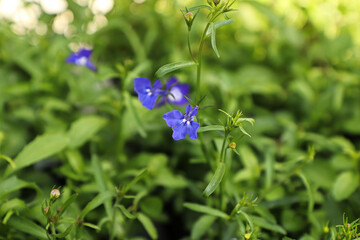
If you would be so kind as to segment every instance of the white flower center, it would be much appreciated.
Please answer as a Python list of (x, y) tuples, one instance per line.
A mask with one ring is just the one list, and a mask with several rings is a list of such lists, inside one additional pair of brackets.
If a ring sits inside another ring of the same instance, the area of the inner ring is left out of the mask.
[(149, 96), (153, 94), (152, 93), (150, 89), (146, 89), (146, 91)]
[(76, 59), (76, 64), (78, 65), (85, 66), (87, 61), (87, 58), (84, 56), (78, 59)]
[(181, 99), (183, 95), (180, 89), (176, 87), (173, 87), (168, 96), (169, 101), (172, 101), (181, 100)]

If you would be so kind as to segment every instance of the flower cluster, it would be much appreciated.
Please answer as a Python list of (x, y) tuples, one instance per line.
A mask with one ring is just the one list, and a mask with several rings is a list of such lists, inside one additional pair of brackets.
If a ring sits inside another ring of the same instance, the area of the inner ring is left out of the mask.
[(166, 84), (166, 90), (161, 90), (162, 86), (159, 80), (155, 81), (154, 85), (151, 87), (151, 81), (146, 78), (139, 77), (134, 79), (134, 90), (138, 95), (139, 101), (141, 101), (143, 106), (150, 110), (155, 107), (159, 107), (165, 104), (165, 103), (169, 103), (177, 105), (183, 105), (187, 103), (186, 95), (188, 95), (190, 89), (188, 84), (183, 84), (179, 83), (177, 78), (173, 77), (168, 80)]
[[(171, 77), (166, 84), (166, 90), (162, 90), (162, 85), (158, 79), (152, 87), (150, 79), (138, 77), (134, 79), (134, 90), (138, 95), (139, 101), (141, 101), (143, 106), (151, 110), (155, 107), (159, 107), (167, 103), (178, 105), (183, 105), (188, 102), (186, 98), (190, 90), (189, 85), (179, 83), (177, 78)], [(176, 110), (171, 111), (163, 115), (163, 118), (169, 127), (173, 127), (173, 132), (172, 136), (174, 140), (184, 139), (188, 133), (190, 139), (197, 139), (197, 131), (200, 126), (200, 124), (194, 121), (194, 119), (198, 111), (198, 105), (193, 108), (189, 105), (186, 106), (186, 114), (182, 114), (180, 111)]]

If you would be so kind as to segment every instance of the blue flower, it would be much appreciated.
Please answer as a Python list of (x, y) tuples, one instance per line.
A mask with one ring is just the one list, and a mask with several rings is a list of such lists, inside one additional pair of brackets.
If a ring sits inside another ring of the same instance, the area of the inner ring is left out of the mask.
[(162, 86), (160, 80), (155, 81), (155, 82), (152, 88), (150, 79), (139, 77), (134, 79), (134, 91), (138, 94), (138, 98), (140, 102), (141, 101), (143, 106), (151, 110), (155, 105), (156, 101), (157, 100), (159, 96), (161, 96), (165, 94), (165, 90), (160, 90)]
[(166, 122), (169, 127), (173, 127), (173, 132), (172, 136), (174, 140), (178, 140), (183, 139), (185, 138), (186, 134), (189, 134), (189, 138), (192, 139), (196, 139), (197, 137), (197, 131), (200, 126), (200, 124), (194, 121), (194, 117), (198, 112), (198, 106), (196, 106), (192, 109), (190, 105), (186, 105), (186, 114), (182, 114), (180, 111), (176, 110), (171, 111), (163, 115), (163, 118)]
[(67, 63), (76, 64), (76, 65), (85, 66), (90, 69), (96, 72), (97, 70), (97, 69), (94, 64), (90, 61), (90, 57), (92, 53), (92, 50), (84, 48), (82, 48), (76, 53), (72, 53), (66, 60)]
[(178, 79), (176, 77), (172, 77), (167, 81), (166, 86), (166, 93), (157, 104), (156, 106), (158, 107), (164, 105), (166, 102), (169, 103), (177, 105), (184, 105), (188, 103), (187, 99), (185, 97), (186, 95), (187, 97), (190, 90), (190, 88), (188, 84), (184, 84), (178, 83)]

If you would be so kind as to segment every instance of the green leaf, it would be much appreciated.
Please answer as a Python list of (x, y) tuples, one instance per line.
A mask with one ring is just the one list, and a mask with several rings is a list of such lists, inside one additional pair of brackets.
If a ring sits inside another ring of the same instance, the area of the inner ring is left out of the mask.
[(68, 235), (69, 235), (74, 225), (72, 223), (63, 233), (55, 234), (54, 236), (57, 238), (64, 238)]
[(130, 219), (136, 219), (137, 217), (129, 212), (123, 205), (116, 205), (116, 207), (118, 207), (125, 216), (126, 217)]
[(71, 195), (65, 202), (62, 206), (61, 209), (61, 211), (59, 215), (60, 217), (67, 209), (76, 199), (78, 195), (76, 192), (75, 194)]
[(183, 206), (192, 210), (198, 212), (210, 215), (217, 217), (224, 218), (224, 219), (228, 219), (231, 217), (225, 213), (219, 210), (206, 206), (198, 204), (192, 203), (184, 203)]
[(209, 125), (211, 126), (200, 127), (197, 132), (199, 133), (200, 132), (215, 131), (224, 131), (224, 126), (220, 125)]
[(285, 229), (278, 225), (273, 223), (269, 222), (266, 220), (260, 217), (256, 216), (251, 216), (251, 218), (253, 222), (255, 225), (268, 230), (275, 232), (277, 232), (284, 235), (287, 233)]
[(219, 162), (219, 164), (214, 174), (209, 183), (205, 189), (203, 193), (206, 197), (209, 197), (216, 189), (222, 180), (222, 179), (224, 175), (225, 170), (225, 166), (224, 162)]
[(147, 134), (144, 128), (142, 120), (138, 113), (138, 112), (134, 105), (132, 101), (132, 98), (128, 92), (127, 91), (124, 95), (125, 100), (126, 108), (134, 118), (138, 132), (143, 138), (147, 138)]
[(72, 150), (67, 150), (65, 153), (67, 159), (69, 163), (72, 168), (73, 169), (74, 169), (76, 173), (81, 174), (82, 174), (84, 170), (84, 166), (83, 159), (80, 153), (77, 149), (70, 149)]
[[(200, 6), (190, 7), (192, 8), (188, 8), (186, 9), (190, 12), (194, 12), (201, 9), (206, 9), (210, 11), (213, 9), (209, 6), (207, 5), (198, 5)], [(180, 10), (184, 13), (185, 13), (187, 12), (185, 8), (184, 10)]]
[(349, 197), (357, 188), (359, 184), (359, 175), (351, 171), (347, 171), (342, 173), (337, 177), (333, 186), (332, 192), (334, 197), (337, 201), (340, 201), (345, 199)]
[(164, 76), (169, 73), (179, 69), (187, 67), (196, 65), (193, 61), (189, 61), (187, 62), (178, 62), (167, 64), (159, 68), (155, 74), (158, 78), (160, 78)]
[(42, 194), (40, 189), (39, 189), (35, 183), (32, 183), (24, 181), (19, 179), (15, 176), (13, 176), (0, 183), (0, 201), (6, 195), (21, 189), (24, 188), (31, 188), (35, 190), (37, 194), (36, 198), (35, 197), (34, 202), (38, 200), (37, 199), (39, 199), (41, 195)]
[(214, 23), (213, 22), (214, 26), (212, 28), (208, 28), (207, 32), (206, 33), (206, 37), (210, 36), (211, 34), (212, 36), (212, 32), (217, 30), (217, 29), (221, 27), (229, 24), (233, 22), (235, 20), (231, 19), (225, 19), (227, 20), (218, 21)]
[(26, 206), (25, 202), (19, 199), (15, 198), (16, 199), (12, 199), (6, 202), (3, 202), (1, 206), (0, 207), (0, 218), (2, 218), (5, 214), (11, 210), (20, 210), (26, 208)]
[(96, 230), (99, 231), (102, 229), (98, 226), (94, 224), (90, 223), (86, 223), (88, 222), (82, 224), (82, 225)]
[(16, 167), (16, 166), (12, 159), (4, 155), (1, 155), (0, 153), (0, 159), (3, 159), (7, 161), (14, 170)]
[(142, 211), (151, 217), (155, 218), (160, 216), (160, 215), (162, 212), (163, 207), (163, 203), (161, 199), (158, 197), (146, 197), (140, 201), (140, 207)]
[(14, 216), (13, 215), (7, 223), (7, 225), (8, 225), (17, 230), (22, 232), (27, 233), (35, 237), (37, 238), (35, 239), (42, 239), (46, 240), (48, 239), (47, 236), (45, 229), (36, 224), (32, 221), (24, 217)]
[(251, 138), (251, 135), (248, 133), (246, 131), (242, 126), (239, 126), (240, 131), (247, 136)]
[[(69, 141), (65, 135), (61, 134), (55, 135), (43, 135), (38, 137), (27, 145), (17, 156), (14, 161), (16, 166), (15, 171), (19, 170), (23, 168), (31, 165), (37, 162), (55, 154), (61, 151), (68, 145)], [(8, 168), (5, 175), (7, 175), (12, 172), (12, 169)]]
[(148, 172), (147, 169), (142, 169), (144, 170), (141, 170), (139, 174), (128, 184), (124, 187), (124, 191), (125, 193), (137, 182), (146, 176), (147, 176)]
[(211, 44), (214, 51), (217, 57), (220, 58), (220, 57), (216, 44), (216, 33), (215, 24), (213, 23), (211, 23), (210, 27), (212, 31), (211, 32)]
[(201, 239), (204, 234), (209, 230), (216, 219), (216, 217), (214, 216), (208, 215), (204, 215), (197, 220), (192, 228), (191, 233), (191, 239), (194, 240)]
[(106, 121), (104, 118), (96, 116), (85, 116), (72, 123), (68, 134), (70, 141), (69, 147), (73, 148), (77, 148), (81, 146), (87, 141), (97, 132), (105, 125)]
[(138, 219), (141, 223), (145, 229), (152, 239), (156, 239), (158, 238), (158, 234), (156, 229), (151, 220), (145, 215), (141, 213), (138, 214)]
[(109, 192), (103, 192), (98, 194), (93, 200), (88, 203), (81, 213), (79, 218), (81, 219), (85, 219), (84, 218), (88, 213), (102, 204), (108, 199), (112, 197), (114, 197), (114, 193), (107, 191)]

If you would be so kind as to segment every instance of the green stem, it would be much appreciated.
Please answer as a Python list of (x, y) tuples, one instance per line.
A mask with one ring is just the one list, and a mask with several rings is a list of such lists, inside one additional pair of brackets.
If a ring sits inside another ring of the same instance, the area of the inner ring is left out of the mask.
[(187, 40), (189, 53), (191, 56), (191, 57), (196, 64), (197, 62), (193, 54), (191, 49), (190, 36), (190, 31), (188, 31)]
[(199, 99), (200, 101), (200, 84), (201, 76), (202, 58), (202, 52), (205, 41), (206, 35), (206, 33), (211, 23), (211, 19), (207, 24), (202, 35), (200, 42), (200, 44), (198, 52), (197, 67), (197, 73), (196, 90), (196, 99), (195, 97), (196, 103)]
[(110, 239), (111, 240), (113, 240), (115, 237), (115, 233), (114, 228), (115, 230), (116, 213), (116, 206), (119, 204), (120, 200), (117, 196), (116, 199), (116, 200), (113, 206), (112, 224)]
[(54, 235), (56, 235), (56, 231), (55, 226), (52, 222), (51, 225), (51, 229), (52, 235), (54, 240), (56, 240), (56, 236)]

